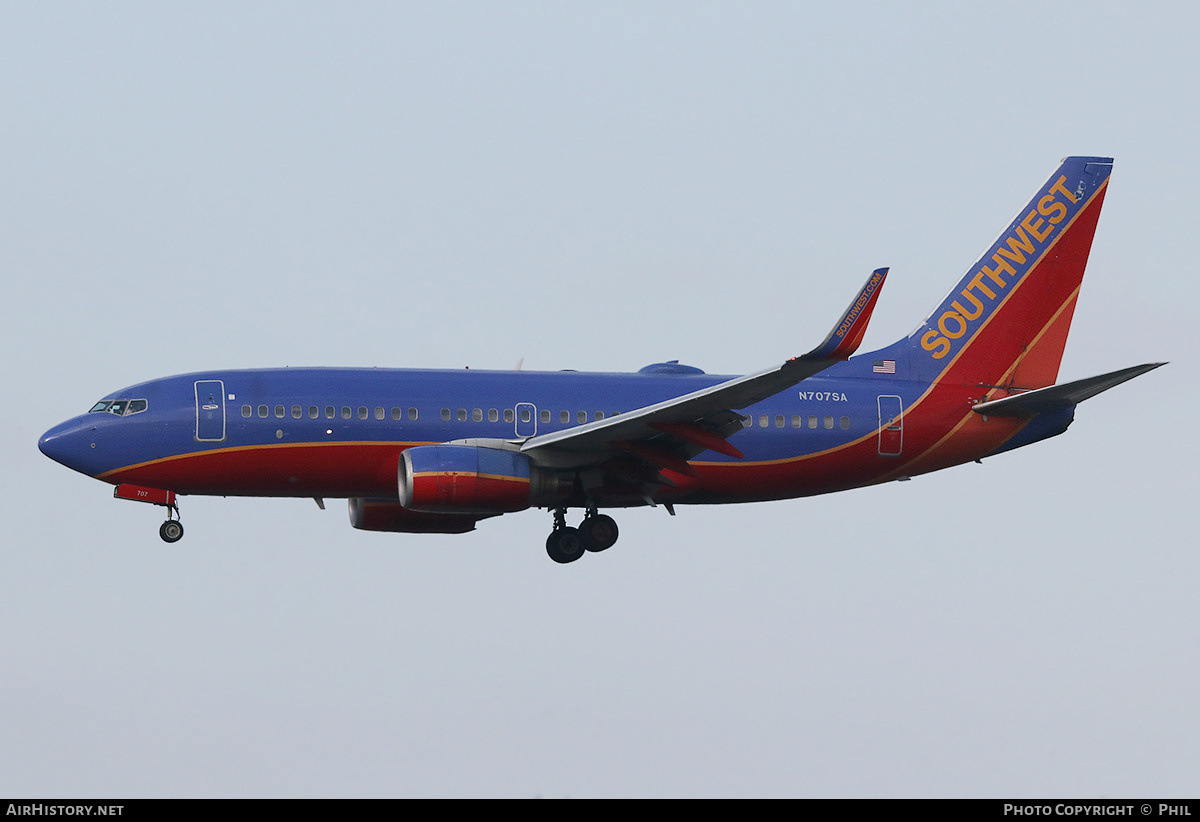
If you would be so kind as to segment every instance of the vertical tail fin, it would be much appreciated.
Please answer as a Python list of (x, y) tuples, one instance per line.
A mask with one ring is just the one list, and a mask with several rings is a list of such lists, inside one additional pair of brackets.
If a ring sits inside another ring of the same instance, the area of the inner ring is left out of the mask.
[(905, 347), (912, 377), (924, 380), (944, 379), (962, 383), (1034, 388), (1054, 384), (1112, 166), (1111, 158), (1068, 157), (930, 316), (909, 338)]

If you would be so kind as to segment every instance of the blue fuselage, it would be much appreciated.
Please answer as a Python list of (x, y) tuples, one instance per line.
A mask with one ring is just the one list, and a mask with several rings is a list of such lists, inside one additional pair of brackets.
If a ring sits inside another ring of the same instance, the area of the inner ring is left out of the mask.
[[(50, 429), (40, 442), (42, 450), (65, 465), (108, 482), (165, 488), (184, 494), (394, 498), (401, 452), (416, 445), (467, 440), (522, 440), (628, 412), (722, 382), (730, 377), (693, 373), (612, 373), (286, 368), (203, 372), (145, 382), (109, 395), (92, 411)], [(999, 420), (971, 447), (922, 466), (918, 458), (926, 448), (970, 416), (968, 402), (981, 393), (966, 386), (932, 386), (892, 374), (875, 373), (870, 359), (862, 356), (831, 368), (797, 387), (742, 410), (746, 426), (728, 439), (743, 455), (742, 459), (708, 450), (690, 459), (695, 473), (662, 487), (655, 498), (682, 503), (786, 498), (868, 484), (982, 456), (996, 449), (1015, 429)], [(622, 506), (651, 500), (617, 490), (601, 503)]]

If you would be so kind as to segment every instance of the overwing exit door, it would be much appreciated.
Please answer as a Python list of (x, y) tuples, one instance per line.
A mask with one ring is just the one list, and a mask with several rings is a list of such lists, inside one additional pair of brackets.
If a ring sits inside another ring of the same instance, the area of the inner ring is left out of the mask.
[(531, 438), (537, 434), (537, 411), (536, 406), (530, 403), (518, 403), (515, 407), (515, 437), (523, 439)]

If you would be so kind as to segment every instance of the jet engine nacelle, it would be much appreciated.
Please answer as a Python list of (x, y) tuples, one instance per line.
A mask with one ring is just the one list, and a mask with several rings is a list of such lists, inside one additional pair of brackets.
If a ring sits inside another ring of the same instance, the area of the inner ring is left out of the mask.
[(440, 515), (411, 511), (395, 501), (352, 498), (348, 500), (351, 526), (358, 530), (413, 533), (435, 533), (456, 534), (474, 531), (477, 521), (483, 517), (450, 514)]
[(537, 504), (547, 504), (556, 498), (566, 481), (556, 474), (533, 465), (527, 456), (518, 451), (464, 444), (436, 444), (412, 447), (404, 451), (398, 473), (400, 503), (408, 510), (434, 514), (469, 514), (482, 516), (519, 511)]

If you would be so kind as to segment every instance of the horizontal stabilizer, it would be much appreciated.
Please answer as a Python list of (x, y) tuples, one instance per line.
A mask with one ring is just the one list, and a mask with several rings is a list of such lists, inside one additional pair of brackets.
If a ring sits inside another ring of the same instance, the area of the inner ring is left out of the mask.
[(1102, 392), (1166, 364), (1162, 363), (1148, 363), (1085, 379), (1038, 389), (975, 405), (972, 409), (977, 413), (987, 416), (1027, 418), (1073, 406)]

